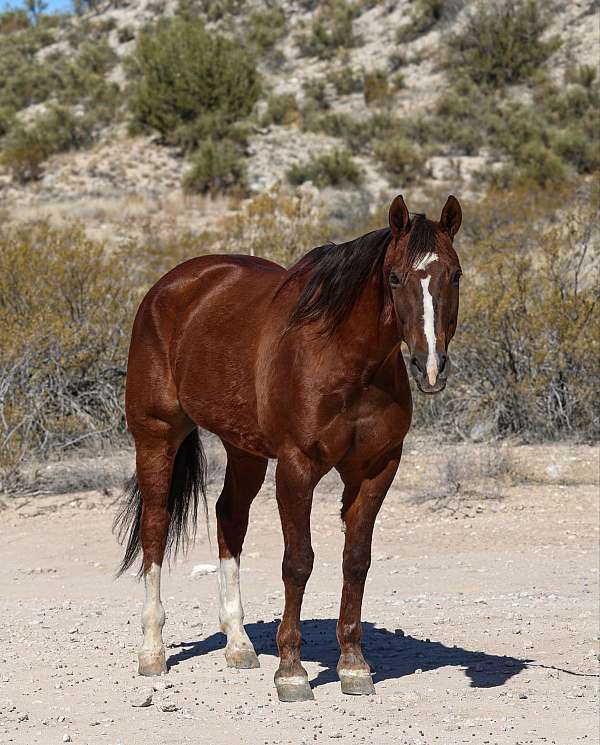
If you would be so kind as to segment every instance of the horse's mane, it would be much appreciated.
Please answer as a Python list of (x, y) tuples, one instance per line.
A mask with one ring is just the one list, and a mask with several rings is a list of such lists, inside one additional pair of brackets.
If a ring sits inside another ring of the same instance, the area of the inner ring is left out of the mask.
[[(322, 333), (332, 333), (352, 309), (370, 278), (379, 273), (383, 282), (383, 267), (387, 250), (392, 240), (392, 232), (388, 227), (367, 233), (355, 239), (339, 244), (330, 243), (314, 248), (290, 268), (281, 289), (297, 279), (306, 281), (299, 298), (291, 312), (288, 321), (288, 329), (310, 323), (320, 319), (324, 321)], [(436, 226), (421, 213), (412, 216), (410, 234), (406, 250), (402, 260), (402, 275), (406, 276), (409, 268), (420, 261), (436, 244)], [(387, 294), (387, 281), (382, 285)]]

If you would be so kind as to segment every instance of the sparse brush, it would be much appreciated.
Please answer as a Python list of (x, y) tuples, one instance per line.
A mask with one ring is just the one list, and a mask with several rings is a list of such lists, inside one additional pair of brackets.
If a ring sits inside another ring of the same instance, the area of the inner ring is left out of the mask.
[(354, 162), (349, 152), (341, 149), (336, 149), (330, 152), (312, 159), (302, 164), (293, 166), (287, 174), (289, 182), (294, 185), (298, 185), (308, 181), (319, 187), (334, 186), (341, 187), (359, 184), (362, 179), (362, 173), (360, 169)]
[(315, 56), (325, 60), (334, 56), (339, 49), (346, 49), (362, 45), (362, 38), (354, 33), (353, 22), (360, 12), (360, 6), (358, 2), (348, 2), (344, 0), (327, 0), (319, 10), (308, 30), (297, 35), (296, 42), (303, 56)]
[(244, 185), (246, 171), (243, 159), (234, 143), (224, 140), (217, 142), (207, 140), (202, 142), (196, 152), (191, 156), (191, 168), (183, 176), (182, 184), (185, 191), (189, 193), (195, 193), (218, 192)]
[(446, 65), (452, 74), (467, 76), (477, 84), (498, 87), (524, 80), (532, 76), (559, 46), (559, 40), (555, 37), (548, 39), (543, 38), (548, 24), (547, 16), (536, 0), (503, 0), (499, 3), (480, 3), (471, 11), (463, 28), (449, 39), (450, 54)]

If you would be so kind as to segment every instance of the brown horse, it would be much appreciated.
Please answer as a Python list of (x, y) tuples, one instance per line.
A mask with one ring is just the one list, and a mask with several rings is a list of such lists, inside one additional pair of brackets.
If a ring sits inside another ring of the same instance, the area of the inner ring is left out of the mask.
[(239, 584), (240, 559), (251, 504), (262, 485), (269, 458), (277, 459), (276, 492), (285, 545), (282, 567), (286, 604), (277, 635), (280, 663), (274, 681), (281, 701), (307, 700), (314, 697), (300, 659), (300, 613), (304, 590), (313, 566), (310, 519), (313, 491), (321, 478), (334, 467), (344, 483), (341, 514), (345, 525), (342, 596), (337, 632), (341, 653), (337, 668), (343, 693), (374, 693), (370, 670), (361, 651), (361, 605), (370, 559), (374, 521), (398, 468), (404, 439), (411, 422), (412, 403), (408, 377), (401, 352), (402, 340), (409, 346), (411, 372), (424, 394), (443, 390), (449, 372), (448, 345), (455, 332), (458, 312), (460, 265), (452, 244), (461, 222), (460, 204), (450, 195), (437, 222), (410, 213), (399, 195), (389, 209), (389, 226), (340, 245), (329, 244), (313, 249), (289, 270), (264, 259), (240, 255), (205, 256), (189, 260), (166, 274), (144, 297), (135, 319), (130, 349), (126, 395), (127, 422), (136, 446), (136, 473), (122, 511), (115, 521), (121, 537), (128, 541), (120, 572), (129, 568), (142, 548), (146, 598), (142, 614), (143, 642), (139, 655), (139, 673), (150, 676), (167, 671), (161, 631), (166, 617), (160, 599), (160, 577), (164, 556), (188, 539), (188, 526), (194, 528), (200, 493), (204, 496), (204, 458), (197, 427), (219, 435), (228, 454), (224, 486), (216, 506), (219, 555), (220, 625), (227, 638), (225, 657), (230, 666), (244, 668), (260, 666), (244, 627)]

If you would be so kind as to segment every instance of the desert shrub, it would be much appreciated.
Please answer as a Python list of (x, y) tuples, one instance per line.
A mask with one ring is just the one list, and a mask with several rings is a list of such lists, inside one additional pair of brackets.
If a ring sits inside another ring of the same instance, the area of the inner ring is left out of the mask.
[(187, 147), (194, 146), (189, 137), (200, 120), (202, 132), (197, 141), (208, 136), (205, 130), (214, 125), (217, 129), (215, 136), (222, 136), (224, 130), (250, 113), (258, 97), (260, 88), (258, 75), (253, 58), (233, 40), (213, 33), (207, 33), (200, 19), (177, 17), (160, 22), (139, 34), (135, 52), (129, 63), (130, 73), (133, 77), (130, 104), (134, 124), (156, 130), (168, 141), (180, 144), (183, 136)]
[(300, 191), (293, 195), (284, 194), (279, 189), (275, 188), (247, 202), (239, 212), (222, 220), (211, 246), (215, 252), (241, 252), (266, 258), (288, 266), (314, 247), (324, 242), (326, 233), (326, 225), (319, 206), (318, 195), (308, 190)]
[(68, 108), (55, 105), (27, 127), (17, 123), (11, 127), (4, 141), (0, 160), (8, 167), (15, 181), (23, 183), (41, 178), (43, 162), (53, 154), (82, 147), (91, 141), (92, 135), (90, 124), (85, 118), (75, 116)]
[(582, 86), (583, 88), (590, 89), (597, 79), (597, 70), (595, 66), (583, 64), (584, 65), (571, 66), (566, 69), (564, 77), (567, 84), (576, 84)]
[(310, 106), (314, 109), (322, 111), (330, 108), (330, 102), (327, 93), (326, 81), (320, 79), (313, 78), (303, 82), (303, 89), (306, 100), (306, 105)]
[(328, 82), (332, 84), (339, 95), (348, 95), (354, 93), (362, 92), (364, 85), (364, 79), (362, 74), (358, 74), (348, 63), (338, 68), (330, 71), (327, 76)]
[(93, 108), (95, 99), (106, 95), (106, 90), (115, 91), (116, 86), (106, 80), (106, 74), (112, 67), (118, 57), (105, 39), (94, 41), (83, 39), (74, 54), (56, 53), (48, 54), (42, 59), (37, 59), (37, 53), (54, 38), (43, 37), (37, 27), (17, 33), (0, 37), (0, 108), (9, 108), (15, 112), (36, 103), (41, 103), (53, 97), (60, 103), (72, 103), (86, 102), (86, 108)]
[(283, 94), (276, 94), (269, 97), (267, 104), (267, 108), (261, 120), (262, 125), (266, 126), (272, 123), (279, 125), (290, 125), (300, 120), (300, 114), (295, 95), (292, 93), (285, 93)]
[(49, 456), (51, 452), (62, 452), (83, 442), (96, 443), (109, 439), (118, 440), (125, 432), (122, 396), (128, 335), (132, 317), (134, 284), (121, 265), (108, 257), (101, 246), (88, 241), (79, 227), (55, 230), (43, 224), (0, 229), (0, 399), (0, 487), (8, 487), (20, 464), (29, 459)]
[(135, 38), (135, 31), (132, 26), (127, 25), (119, 28), (117, 35), (118, 42), (121, 44), (127, 43)]
[(354, 162), (349, 152), (342, 149), (336, 149), (328, 153), (313, 158), (305, 163), (294, 166), (289, 170), (287, 176), (290, 183), (297, 186), (309, 180), (317, 187), (335, 186), (340, 187), (353, 184), (359, 184), (362, 179), (362, 172)]
[(263, 54), (270, 51), (285, 32), (286, 28), (286, 17), (284, 11), (280, 8), (275, 7), (260, 11), (254, 11), (250, 13), (246, 20), (245, 26), (246, 32), (246, 39), (251, 46), (259, 52)]
[(227, 140), (216, 142), (205, 139), (191, 157), (191, 168), (183, 176), (182, 184), (185, 191), (199, 193), (223, 191), (236, 186), (243, 186), (245, 179), (245, 164), (235, 144)]
[(444, 8), (445, 0), (417, 0), (413, 3), (413, 7), (410, 21), (401, 25), (397, 30), (396, 35), (396, 41), (400, 44), (410, 42), (429, 31), (441, 20)]
[(399, 179), (402, 183), (409, 183), (422, 174), (423, 170), (423, 158), (416, 148), (407, 140), (403, 138), (381, 141), (375, 148), (375, 156), (383, 165), (388, 174), (392, 177), (394, 183), (398, 183)]
[(357, 2), (351, 3), (344, 0), (327, 0), (319, 9), (309, 29), (296, 37), (296, 42), (302, 55), (307, 56), (315, 56), (325, 60), (334, 56), (339, 49), (345, 49), (358, 46), (362, 43), (362, 39), (354, 33), (353, 22), (361, 10)]
[(388, 97), (389, 91), (388, 81), (386, 71), (378, 70), (364, 75), (364, 91), (363, 93), (365, 102), (368, 106), (374, 103), (380, 103)]
[(592, 173), (600, 168), (600, 156), (598, 140), (590, 136), (582, 126), (572, 125), (557, 134), (552, 145), (554, 151), (561, 159), (574, 167), (578, 172), (583, 174)]
[(448, 40), (450, 51), (447, 63), (450, 70), (459, 75), (465, 75), (478, 84), (496, 87), (525, 80), (534, 74), (557, 48), (559, 44), (557, 38), (543, 41), (542, 37), (547, 27), (547, 20), (536, 0), (503, 0), (499, 3), (479, 3), (469, 15), (465, 26)]
[(446, 392), (430, 400), (416, 399), (415, 423), (442, 425), (463, 436), (518, 436), (528, 440), (570, 437), (593, 439), (600, 435), (600, 393), (596, 382), (600, 373), (600, 341), (597, 331), (600, 320), (600, 307), (595, 281), (600, 263), (595, 215), (595, 198), (582, 183), (571, 192), (554, 188), (544, 191), (528, 187), (509, 192), (492, 191), (481, 203), (466, 208), (465, 233), (457, 246), (464, 272), (458, 331), (451, 347), (453, 370)]
[(371, 155), (379, 146), (394, 140), (408, 140), (416, 146), (429, 146), (431, 141), (431, 125), (430, 120), (426, 121), (421, 117), (398, 118), (387, 112), (381, 111), (363, 119), (359, 119), (346, 114), (327, 113), (322, 115), (308, 118), (304, 117), (302, 122), (303, 128), (309, 131), (321, 132), (330, 136), (342, 138), (352, 152), (359, 152)]

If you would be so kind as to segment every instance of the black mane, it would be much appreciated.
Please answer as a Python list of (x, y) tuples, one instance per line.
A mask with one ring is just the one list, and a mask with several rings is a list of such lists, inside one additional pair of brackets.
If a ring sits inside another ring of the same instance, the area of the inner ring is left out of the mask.
[(288, 328), (298, 326), (324, 318), (327, 323), (324, 332), (331, 332), (338, 326), (353, 307), (368, 280), (382, 268), (387, 249), (392, 239), (392, 234), (389, 227), (371, 232), (356, 239), (340, 244), (329, 243), (315, 248), (299, 260), (289, 271), (284, 284), (286, 285), (295, 279), (309, 277), (296, 304), (289, 317)]
[[(296, 279), (308, 279), (288, 320), (288, 329), (323, 319), (325, 323), (322, 333), (333, 333), (354, 306), (369, 279), (374, 275), (382, 272), (387, 250), (392, 240), (392, 231), (384, 227), (342, 244), (330, 243), (314, 248), (291, 267), (280, 290)], [(413, 215), (407, 248), (402, 263), (402, 274), (406, 276), (408, 269), (416, 263), (436, 245), (436, 226), (422, 214)]]

